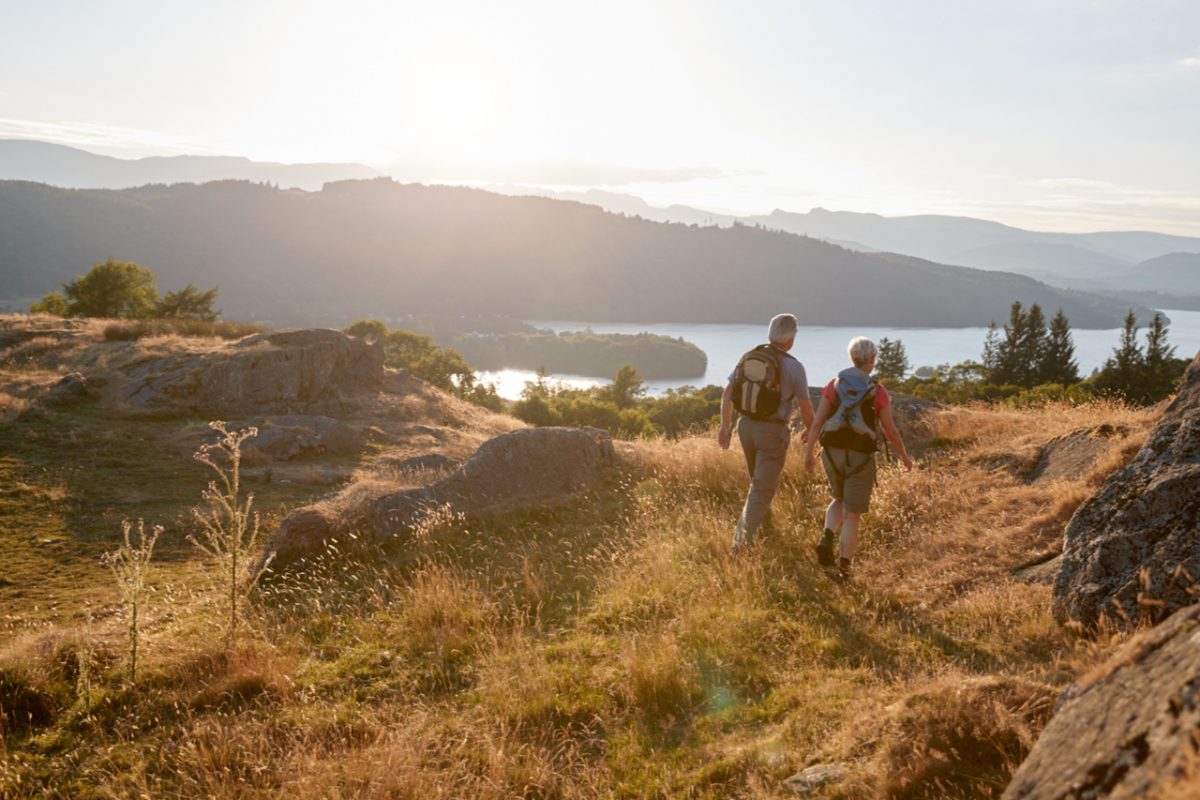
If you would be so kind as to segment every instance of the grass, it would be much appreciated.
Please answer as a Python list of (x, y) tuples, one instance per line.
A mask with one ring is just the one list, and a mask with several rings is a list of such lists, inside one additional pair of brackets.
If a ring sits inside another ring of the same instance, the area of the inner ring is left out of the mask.
[[(412, 543), (363, 562), (333, 552), (308, 573), (270, 583), (253, 610), (251, 632), (233, 652), (219, 646), (212, 620), (217, 601), (177, 538), (164, 534), (163, 613), (148, 629), (141, 684), (121, 687), (116, 665), (97, 661), (96, 697), (87, 708), (73, 701), (72, 677), (49, 670), (56, 642), (77, 634), (83, 598), (94, 592), (90, 551), (107, 545), (111, 518), (131, 512), (114, 501), (137, 490), (139, 517), (174, 520), (197, 499), (202, 478), (188, 460), (157, 451), (167, 428), (101, 419), (80, 408), (69, 427), (32, 422), (30, 442), (0, 423), (7, 474), (32, 490), (5, 498), (0, 532), (17, 556), (23, 597), (4, 589), (5, 614), (25, 615), (53, 591), (57, 612), (32, 612), (54, 628), (24, 629), (0, 651), (0, 703), (45, 704), (23, 727), (8, 723), (0, 756), (0, 796), (410, 797), (415, 798), (786, 797), (782, 779), (809, 764), (833, 761), (851, 765), (828, 796), (995, 797), (1045, 722), (1053, 695), (1096, 659), (1096, 646), (1052, 622), (1047, 586), (1020, 583), (1011, 572), (1061, 535), (1061, 524), (1109, 468), (1131, 453), (1150, 417), (1115, 405), (1030, 410), (954, 409), (936, 418), (920, 471), (883, 469), (873, 511), (865, 519), (856, 583), (841, 587), (816, 565), (812, 552), (827, 495), (821, 478), (804, 474), (793, 452), (775, 503), (776, 531), (744, 559), (726, 555), (746, 480), (739, 452), (720, 452), (710, 439), (644, 442), (626, 449), (633, 464), (620, 480), (562, 508), (485, 518), (434, 514)], [(1093, 473), (1054, 485), (1028, 484), (988, 460), (1103, 421), (1123, 429)], [(47, 518), (62, 543), (55, 551), (20, 543), (23, 528)], [(300, 496), (264, 485), (253, 487), (269, 503), (296, 503)], [(46, 576), (51, 567), (77, 570), (72, 581)], [(103, 617), (97, 622), (101, 653), (108, 636)]]

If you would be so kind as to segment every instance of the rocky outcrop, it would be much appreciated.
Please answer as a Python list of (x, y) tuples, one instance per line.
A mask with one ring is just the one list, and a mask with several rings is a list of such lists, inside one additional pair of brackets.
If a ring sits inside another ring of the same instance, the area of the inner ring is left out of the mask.
[(1128, 623), (1143, 617), (1157, 622), (1181, 607), (1196, 601), (1196, 588), (1200, 583), (1200, 356), (1186, 372), (1179, 393), (1132, 462), (1109, 477), (1103, 489), (1077, 509), (1065, 532), (1061, 567), (1054, 586), (1054, 611), (1059, 620), (1072, 619), (1091, 626), (1104, 616)]
[(1200, 726), (1200, 605), (1181, 610), (1165, 622), (1131, 641), (1105, 664), (1067, 691), (1059, 708), (1014, 777), (1003, 797), (1007, 800), (1061, 800), (1081, 798), (1129, 798), (1145, 796), (1154, 787), (1181, 776), (1184, 763), (1196, 756)]
[(310, 329), (253, 335), (207, 353), (180, 353), (148, 358), (125, 366), (122, 370), (125, 379), (120, 400), (134, 413), (199, 413), (227, 416), (267, 413), (335, 414), (354, 409), (356, 395), (379, 390), (384, 379), (383, 348), (332, 330)]
[(73, 372), (64, 376), (48, 390), (40, 400), (42, 404), (52, 407), (66, 405), (86, 399), (90, 393), (87, 379), (81, 373)]
[(1129, 432), (1123, 427), (1105, 424), (1076, 430), (1052, 440), (1044, 446), (1038, 460), (1026, 478), (1028, 482), (1039, 485), (1064, 480), (1075, 480), (1089, 471), (1100, 457), (1109, 451), (1115, 441)]
[[(431, 510), (448, 505), (457, 513), (473, 515), (552, 506), (565, 502), (594, 487), (618, 465), (610, 435), (597, 429), (532, 428), (513, 431), (486, 441), (461, 467), (429, 486), (385, 495), (372, 503), (366, 521), (365, 539), (374, 544), (384, 544), (406, 534)], [(310, 507), (288, 515), (268, 541), (264, 552), (275, 557), (271, 568), (277, 571), (302, 560), (323, 554), (326, 542), (337, 537), (346, 526), (323, 509)]]
[(327, 416), (313, 415), (279, 415), (265, 418), (255, 422), (259, 434), (245, 444), (245, 455), (250, 461), (265, 459), (284, 461), (319, 455), (356, 453), (364, 447), (367, 439), (358, 429)]

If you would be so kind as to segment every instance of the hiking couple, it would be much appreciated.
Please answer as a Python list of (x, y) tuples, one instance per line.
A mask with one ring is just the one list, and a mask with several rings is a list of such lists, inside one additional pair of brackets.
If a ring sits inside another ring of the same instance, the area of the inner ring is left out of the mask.
[(795, 315), (779, 314), (769, 322), (768, 341), (745, 354), (730, 375), (722, 399), (718, 443), (727, 450), (732, 440), (732, 420), (735, 407), (741, 414), (738, 431), (752, 483), (735, 530), (731, 552), (737, 554), (750, 546), (763, 524), (769, 524), (770, 505), (778, 485), (789, 447), (796, 410), (803, 423), (804, 467), (809, 473), (815, 468), (815, 446), (822, 444), (821, 458), (833, 498), (826, 510), (823, 535), (814, 548), (822, 566), (837, 566), (839, 580), (849, 580), (862, 514), (867, 512), (876, 477), (875, 453), (881, 431), (908, 470), (913, 466), (893, 418), (890, 398), (885, 388), (870, 378), (879, 351), (873, 342), (861, 336), (850, 341), (848, 352), (852, 364), (822, 389), (819, 407), (814, 415), (804, 366), (787, 352), (793, 347), (798, 326)]

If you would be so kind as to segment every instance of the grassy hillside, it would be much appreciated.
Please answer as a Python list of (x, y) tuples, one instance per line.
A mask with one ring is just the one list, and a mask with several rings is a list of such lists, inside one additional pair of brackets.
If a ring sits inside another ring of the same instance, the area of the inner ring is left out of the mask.
[[(783, 779), (810, 763), (843, 763), (843, 778), (823, 790), (832, 796), (995, 797), (1049, 714), (1053, 696), (1102, 646), (1053, 624), (1047, 585), (1017, 579), (1014, 570), (1052, 550), (1070, 513), (1143, 438), (1152, 414), (1109, 405), (1028, 410), (952, 409), (928, 418), (919, 471), (883, 470), (854, 584), (841, 587), (817, 566), (810, 548), (826, 498), (823, 481), (802, 473), (794, 452), (776, 501), (776, 528), (748, 558), (728, 558), (729, 537), (746, 485), (739, 453), (720, 451), (709, 437), (622, 444), (623, 477), (562, 509), (483, 518), (433, 514), (410, 544), (359, 562), (332, 551), (321, 568), (272, 584), (255, 605), (252, 634), (230, 649), (216, 630), (214, 581), (181, 540), (205, 476), (173, 442), (180, 422), (115, 420), (84, 404), (41, 422), (0, 422), (6, 476), (0, 535), (20, 566), (0, 587), (6, 628), (0, 636), (0, 703), (7, 713), (0, 755), (0, 796), (436, 797), (787, 797)], [(109, 580), (94, 555), (113, 546), (121, 516), (170, 526), (156, 571), (140, 681), (130, 688), (121, 679), (122, 630)], [(430, 475), (396, 473), (388, 464), (435, 441), (430, 424), (444, 424), (454, 399), (431, 394), (405, 404), (408, 438), (370, 447), (355, 464), (308, 463), (298, 475), (337, 465), (361, 491), (430, 480)], [(1102, 423), (1109, 443), (1105, 455), (1064, 481), (1030, 481), (1048, 439)], [(324, 487), (250, 475), (262, 509), (273, 514), (324, 493)], [(484, 419), (450, 416), (460, 454), (482, 439)], [(7, 364), (9, 384), (50, 365)], [(89, 698), (79, 693), (80, 660), (93, 666)], [(43, 546), (29, 531), (46, 531), (56, 543)]]
[(173, 290), (189, 282), (220, 286), (222, 310), (232, 318), (339, 327), (366, 316), (387, 319), (409, 314), (471, 316), (504, 315), (520, 319), (653, 322), (761, 323), (782, 309), (796, 313), (805, 325), (975, 326), (1006, 318), (1012, 301), (1064, 309), (1075, 327), (1118, 327), (1126, 306), (1110, 299), (1056, 289), (1018, 275), (945, 266), (905, 256), (857, 253), (812, 239), (750, 227), (702, 228), (622, 217), (583, 204), (533, 197), (509, 197), (466, 188), (412, 185), (376, 180), (332, 183), (313, 193), (239, 182), (153, 186), (121, 191), (71, 191), (30, 183), (0, 181), (0, 276), (8, 302), (30, 302), (109, 256), (136, 261), (157, 271), (162, 287)]

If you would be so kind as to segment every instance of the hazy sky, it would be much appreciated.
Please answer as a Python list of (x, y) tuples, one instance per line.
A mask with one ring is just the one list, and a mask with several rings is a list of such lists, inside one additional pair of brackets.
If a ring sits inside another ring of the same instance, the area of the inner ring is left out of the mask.
[(826, 207), (893, 214), (962, 213), (1045, 230), (1148, 229), (1200, 236), (1200, 3), (1189, 0), (945, 0), (725, 2), (483, 2), (121, 1), (0, 0), (0, 135), (53, 140), (123, 157), (188, 152), (223, 153), (277, 161), (354, 160), (386, 167), (402, 179), (596, 186), (637, 194), (657, 204), (676, 202), (741, 213)]

